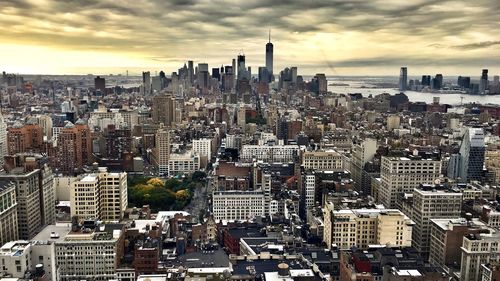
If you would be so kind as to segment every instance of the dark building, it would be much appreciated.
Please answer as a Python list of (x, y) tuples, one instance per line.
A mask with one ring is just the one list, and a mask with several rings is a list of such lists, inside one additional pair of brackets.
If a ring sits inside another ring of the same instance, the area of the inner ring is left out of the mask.
[(96, 91), (99, 90), (102, 92), (100, 93), (105, 93), (106, 86), (105, 82), (105, 78), (103, 78), (99, 76), (98, 75), (95, 79), (94, 77), (94, 83), (95, 87), (94, 87)]
[(459, 76), (458, 78), (457, 85), (462, 89), (469, 89), (470, 87), (470, 77)]
[(219, 82), (221, 77), (220, 75), (220, 71), (219, 68), (212, 68), (212, 78), (214, 78), (218, 80)]

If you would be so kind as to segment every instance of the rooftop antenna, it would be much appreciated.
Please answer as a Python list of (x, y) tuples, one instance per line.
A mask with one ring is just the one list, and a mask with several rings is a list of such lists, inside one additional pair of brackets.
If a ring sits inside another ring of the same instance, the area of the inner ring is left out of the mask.
[(271, 29), (269, 29), (269, 43), (271, 43)]

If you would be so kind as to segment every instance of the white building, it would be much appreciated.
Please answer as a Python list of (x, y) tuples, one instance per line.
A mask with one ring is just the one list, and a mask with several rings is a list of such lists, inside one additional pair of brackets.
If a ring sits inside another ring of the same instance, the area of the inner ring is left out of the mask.
[(392, 208), (396, 207), (396, 198), (399, 193), (410, 193), (421, 184), (434, 184), (436, 179), (438, 179), (441, 173), (441, 161), (433, 159), (424, 159), (417, 157), (389, 157), (383, 156), (381, 163), (381, 184), (378, 191), (379, 202), (388, 208)]
[(337, 152), (333, 150), (326, 151), (310, 151), (304, 152), (303, 157), (303, 161), (302, 163), (305, 169), (307, 170), (311, 169), (323, 171), (327, 170), (328, 171), (342, 171), (343, 169), (342, 160), (342, 156)]
[(63, 281), (76, 280), (111, 280), (117, 278), (116, 269), (119, 266), (120, 260), (123, 255), (124, 231), (124, 225), (118, 224), (106, 224), (97, 226), (90, 228), (82, 228), (72, 229), (68, 226), (63, 226), (49, 225), (38, 234), (33, 240), (33, 245), (38, 247), (36, 255), (43, 260), (53, 260), (53, 264), (48, 265), (44, 264), (44, 269), (50, 271), (52, 276), (52, 280), (59, 280)]
[(413, 239), (413, 246), (418, 250), (425, 255), (429, 253), (431, 225), (431, 219), (453, 219), (461, 216), (462, 193), (445, 190), (437, 190), (430, 187), (424, 189), (416, 188), (412, 193), (412, 200), (401, 202), (401, 209), (415, 222)]
[(235, 190), (231, 191), (215, 191), (213, 194), (213, 214), (215, 220), (246, 220), (266, 215), (265, 214), (265, 201), (264, 194), (261, 190), (255, 191), (238, 191)]
[(391, 246), (402, 247), (411, 246), (412, 240), (412, 233), (414, 222), (407, 216), (397, 209), (364, 209), (342, 210), (334, 210), (332, 202), (325, 205), (324, 213), (325, 217), (324, 240), (330, 250), (333, 244), (342, 249), (349, 249), (353, 246), (363, 249), (367, 248), (371, 245), (385, 245), (390, 244)]
[(2, 114), (0, 112), (0, 165), (3, 165), (4, 161), (4, 156), (7, 156), (8, 154), (7, 143), (7, 126), (5, 122)]
[(13, 241), (5, 244), (0, 248), (0, 273), (6, 274), (8, 277), (17, 278), (23, 278), (26, 272), (32, 268), (31, 262), (30, 247), (30, 241)]
[(192, 151), (188, 151), (182, 154), (170, 154), (168, 162), (168, 176), (174, 176), (180, 174), (191, 174), (196, 171), (200, 170), (200, 158), (198, 154)]
[(300, 147), (297, 145), (243, 145), (240, 157), (241, 161), (246, 162), (250, 162), (254, 159), (263, 161), (271, 163), (275, 162), (279, 162), (284, 163), (293, 161), (299, 155)]
[(170, 152), (170, 132), (165, 129), (159, 129), (156, 134), (155, 142), (156, 141), (155, 147), (156, 155), (155, 155), (158, 168), (160, 175), (167, 174), (168, 172), (168, 168)]
[(497, 232), (491, 233), (486, 233), (464, 236), (462, 246), (460, 278), (461, 281), (481, 281), (484, 269), (482, 265), (496, 262), (496, 263), (500, 262), (500, 232)]
[(105, 168), (100, 168), (99, 173), (86, 175), (79, 180), (72, 183), (70, 196), (71, 208), (71, 215), (76, 216), (80, 219), (95, 219), (116, 221), (122, 219), (128, 203), (127, 186), (127, 173), (108, 173)]

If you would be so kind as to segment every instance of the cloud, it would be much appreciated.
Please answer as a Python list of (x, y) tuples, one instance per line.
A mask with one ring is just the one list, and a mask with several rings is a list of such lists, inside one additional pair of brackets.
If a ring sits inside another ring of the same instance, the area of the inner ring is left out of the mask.
[(12, 44), (42, 46), (63, 51), (68, 50), (90, 51), (139, 56), (158, 63), (175, 63), (183, 58), (213, 62), (220, 60), (226, 61), (240, 50), (246, 52), (249, 63), (260, 63), (268, 29), (272, 29), (275, 46), (278, 67), (291, 63), (307, 66), (317, 65), (325, 67), (336, 62), (352, 67), (381, 66), (386, 63), (398, 63), (406, 59), (416, 63), (431, 56), (436, 63), (453, 63), (453, 58), (460, 60), (464, 50), (479, 50), (475, 57), (470, 54), (465, 57), (470, 62), (485, 55), (484, 48), (499, 48), (500, 35), (487, 31), (498, 30), (500, 26), (497, 12), (500, 8), (500, 1), (480, 0), (473, 1), (459, 0), (290, 0), (168, 0), (124, 0), (119, 2), (111, 0), (65, 0), (47, 1), (3, 0), (0, 11), (0, 44)]
[(468, 44), (453, 46), (455, 48), (466, 50), (472, 50), (485, 48), (493, 46), (500, 45), (500, 40), (498, 41), (486, 41)]

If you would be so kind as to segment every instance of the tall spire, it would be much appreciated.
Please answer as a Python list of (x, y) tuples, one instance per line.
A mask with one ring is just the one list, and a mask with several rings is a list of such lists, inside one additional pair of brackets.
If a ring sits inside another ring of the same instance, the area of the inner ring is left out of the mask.
[(269, 43), (271, 43), (271, 29), (269, 29)]

